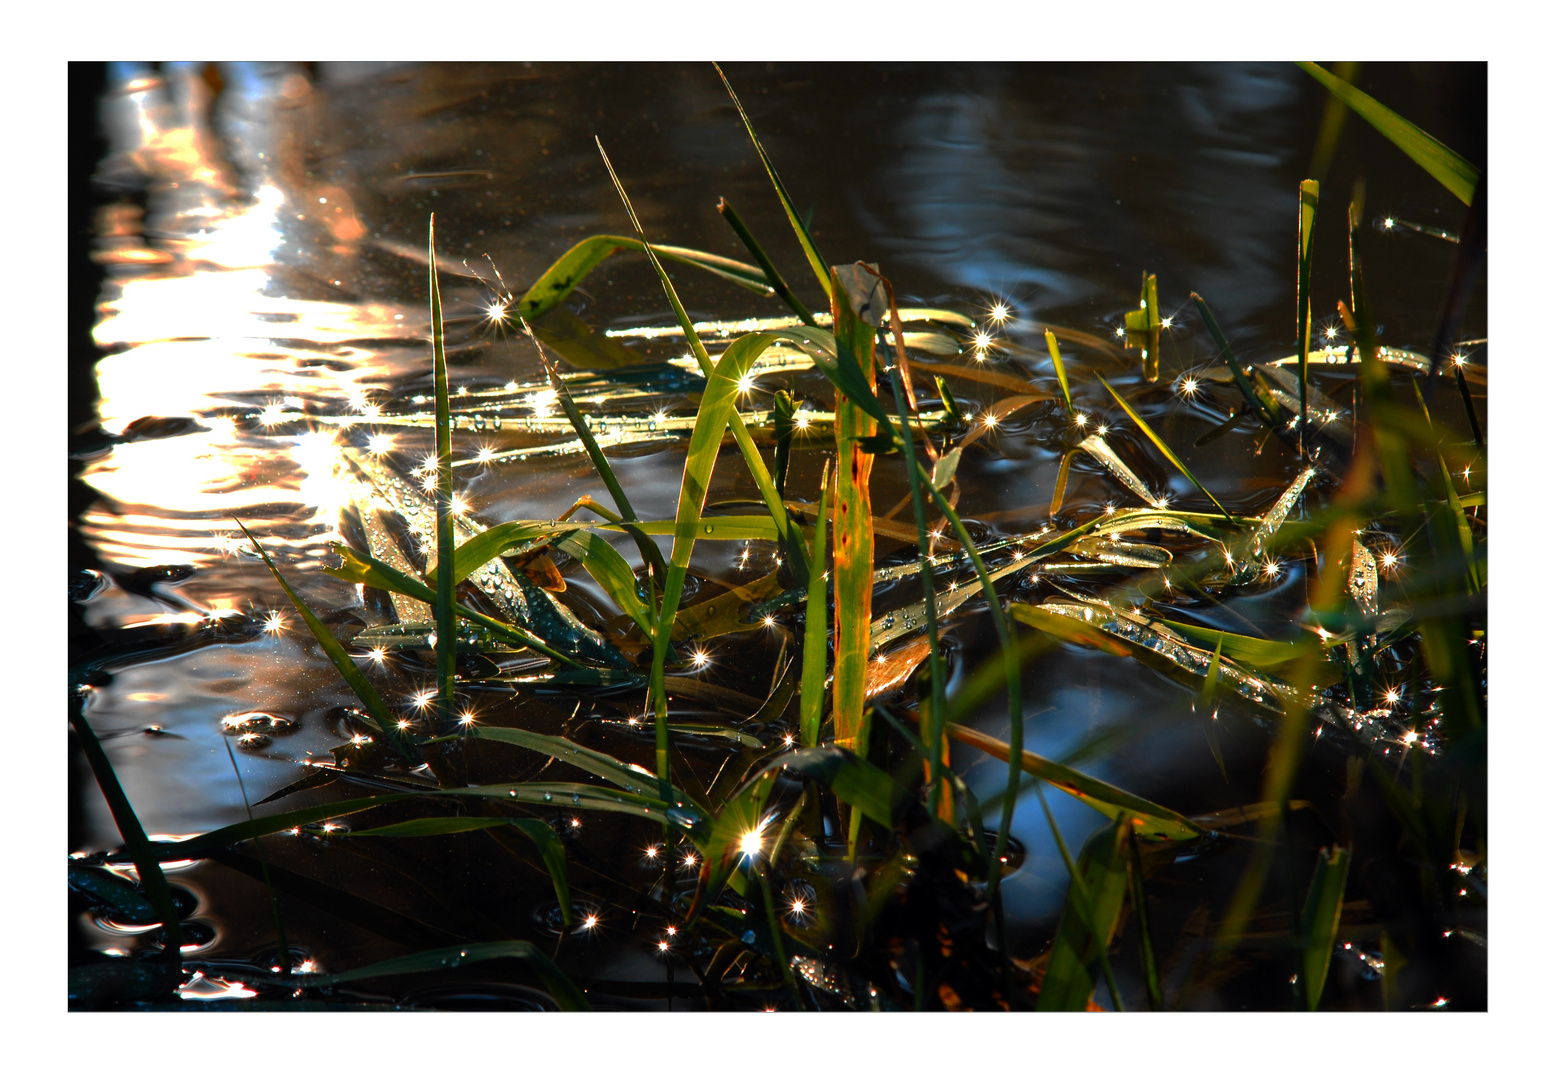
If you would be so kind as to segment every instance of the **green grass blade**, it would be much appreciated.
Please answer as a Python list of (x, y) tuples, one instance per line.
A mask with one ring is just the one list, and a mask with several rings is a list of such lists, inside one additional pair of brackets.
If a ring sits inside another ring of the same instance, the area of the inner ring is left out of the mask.
[[(783, 546), (791, 566), (791, 573), (801, 581), (806, 575), (807, 557), (802, 538), (790, 521), (782, 499), (743, 420), (734, 407), (729, 422), (751, 476), (781, 534)], [(674, 287), (653, 250), (648, 245), (645, 250), (703, 374), (710, 381), (713, 369), (711, 359), (683, 306)], [(597, 139), (599, 152), (634, 227), (645, 245), (644, 231), (630, 201), (601, 144)], [(803, 327), (801, 331), (776, 331), (778, 337), (800, 343), (807, 349), (822, 343), (829, 337), (824, 331)]]
[(810, 564), (805, 616), (800, 697), (799, 728), (801, 745), (806, 748), (817, 747), (819, 740), (823, 708), (828, 652), (828, 602), (825, 581), (827, 522), (834, 484), (826, 461), (821, 481), (821, 492)]
[(1308, 377), (1307, 372), (1311, 324), (1310, 296), (1311, 258), (1311, 239), (1319, 200), (1319, 181), (1305, 180), (1300, 184), (1299, 201), (1299, 244), (1297, 294), (1297, 323), (1299, 398), (1299, 440), (1302, 447), (1308, 421), (1307, 392)]
[(784, 500), (789, 467), (791, 446), (796, 432), (795, 415), (797, 410), (795, 402), (786, 390), (778, 390), (772, 399), (772, 420), (776, 438), (776, 445), (773, 477), (777, 491)]
[(1479, 170), (1443, 143), (1365, 93), (1314, 63), (1298, 61), (1298, 66), (1320, 83), (1468, 206), (1472, 203), (1479, 178)]
[(713, 64), (733, 101), (773, 186), (812, 270), (826, 294), (831, 298), (835, 295), (828, 270), (829, 264), (820, 254), (807, 228), (801, 219), (787, 191), (776, 172), (772, 162), (761, 143), (745, 110), (720, 66)]
[(1068, 483), (1071, 462), (1077, 450), (1069, 450), (1062, 456), (1052, 494), (1048, 515), (1053, 518), (1058, 512), (1064, 500), (1066, 490)]
[(416, 953), (336, 974), (304, 975), (284, 979), (259, 976), (250, 980), (260, 984), (269, 983), (307, 988), (331, 986), (368, 979), (446, 970), (496, 959), (519, 959), (531, 965), (561, 1008), (570, 1011), (588, 1011), (590, 1007), (580, 991), (543, 951), (526, 941), (511, 940), (449, 946)]
[(1120, 394), (1100, 375), (1095, 375), (1138, 427), (1176, 468), (1220, 510), (1229, 525), (1237, 524), (1232, 516), (1190, 471), (1172, 450), (1167, 445), (1146, 423)]
[(167, 882), (151, 844), (91, 726), (78, 708), (72, 711), (71, 722), (77, 733), (79, 743), (134, 863), (148, 901), (162, 924), (165, 936), (163, 958), (169, 969), (169, 978), (181, 972), (182, 935), (179, 918)]
[[(1021, 770), (1048, 783), (1111, 818), (1123, 811), (1145, 838), (1152, 840), (1181, 841), (1196, 839), (1203, 835), (1201, 827), (1183, 815), (1086, 774), (1023, 749), (1019, 756)], [(1010, 763), (1013, 755), (1007, 743), (957, 723), (948, 723), (947, 734), (954, 740), (973, 747), (999, 760)]]
[(1047, 328), (1045, 335), (1048, 351), (1055, 369), (1060, 387), (1062, 400), (1068, 416), (1075, 416), (1075, 410), (1070, 391), (1068, 379), (1055, 334)]
[[(474, 725), (466, 737), (506, 743), (548, 755), (556, 760), (584, 770), (633, 794), (643, 795), (658, 787), (658, 778), (644, 769), (562, 737), (545, 735), (519, 728)], [(686, 793), (673, 787), (669, 793), (675, 802), (682, 803), (704, 815), (705, 809)]]
[[(429, 287), (434, 368), (437, 460), (437, 489), (435, 494), (436, 554), (439, 565), (454, 565), (453, 555), (456, 545), (452, 505), (452, 467), (450, 415), (444, 329), (437, 268), (433, 213), (429, 231)], [(457, 635), (455, 604), (455, 580), (445, 575), (437, 584), (433, 609), (437, 635), (436, 649), (437, 679), (436, 710), (444, 726), (452, 723), (455, 710), (455, 678)]]
[(1118, 924), (1127, 886), (1127, 828), (1119, 819), (1094, 834), (1082, 849), (1036, 1005), (1036, 1011), (1086, 1011), (1096, 984), (1094, 965), (1107, 956), (1108, 947)]
[[(342, 559), (343, 565), (337, 568), (323, 567), (324, 572), (339, 579), (369, 586), (404, 595), (428, 604), (434, 603), (435, 593), (432, 588), (371, 556), (353, 550), (336, 543), (333, 547), (335, 554)], [(495, 635), (516, 645), (533, 649), (573, 667), (583, 667), (575, 659), (558, 651), (541, 639), (521, 629), (458, 604), (454, 607), (457, 615), (484, 628)]]
[(652, 632), (653, 617), (638, 594), (636, 578), (628, 563), (603, 537), (585, 530), (570, 533), (555, 546), (578, 559), (593, 578), (649, 638)]
[(756, 261), (775, 292), (798, 316), (808, 326), (817, 326), (817, 322), (809, 309), (792, 293), (781, 275), (758, 242), (754, 238), (733, 208), (724, 198), (718, 201), (717, 209)]
[(411, 739), (405, 736), (379, 694), (355, 664), (347, 652), (289, 585), (265, 550), (240, 521), (236, 522), (298, 611), (325, 654), (362, 703), (370, 719), (391, 749), (406, 761), (419, 765), (423, 758)]
[[(515, 314), (530, 321), (537, 320), (559, 305), (582, 280), (603, 261), (618, 250), (647, 251), (645, 243), (637, 238), (612, 235), (597, 235), (578, 242), (546, 270), (518, 301)], [(773, 290), (759, 268), (709, 253), (663, 245), (650, 245), (650, 253), (698, 268), (765, 295), (772, 295)]]
[(1339, 847), (1320, 851), (1307, 898), (1303, 906), (1300, 933), (1303, 944), (1304, 997), (1309, 1011), (1316, 1011), (1324, 988), (1338, 930), (1351, 860), (1350, 849)]

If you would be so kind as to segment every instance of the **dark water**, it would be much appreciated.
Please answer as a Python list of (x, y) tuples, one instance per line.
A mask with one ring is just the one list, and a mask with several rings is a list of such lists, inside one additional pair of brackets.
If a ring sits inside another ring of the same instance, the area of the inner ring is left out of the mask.
[[(94, 95), (89, 70), (71, 107), (100, 115), (106, 140), (86, 201), (95, 214), (96, 348), (72, 369), (73, 392), (97, 401), (73, 438), (72, 568), (106, 575), (79, 585), (76, 665), (85, 709), (149, 834), (185, 836), (243, 819), (244, 799), (228, 757), (222, 718), (258, 710), (284, 718), (288, 730), (236, 755), (250, 801), (280, 788), (341, 740), (327, 713), (350, 699), (291, 613), (286, 633), (264, 633), (262, 619), (288, 608), (261, 564), (230, 554), (234, 514), (267, 543), (319, 612), (348, 619), (355, 591), (315, 572), (338, 520), (306, 414), (330, 414), (427, 384), (426, 221), (434, 211), (441, 254), (521, 290), (578, 239), (630, 228), (592, 140), (601, 137), (652, 240), (745, 257), (714, 207), (726, 197), (811, 304), (802, 258), (753, 151), (710, 65), (334, 65), (108, 66)], [(1297, 183), (1306, 176), (1325, 102), (1323, 92), (1292, 65), (732, 66), (727, 70), (826, 259), (877, 261), (906, 303), (951, 308), (979, 319), (999, 299), (1014, 309), (1006, 340), (1042, 350), (1039, 321), (1111, 338), (1146, 271), (1157, 274), (1161, 309), (1177, 320), (1163, 340), (1161, 389), (1215, 355), (1187, 297), (1205, 295), (1242, 358), (1267, 362), (1293, 353)], [(1055, 758), (1099, 741), (1083, 768), (1191, 814), (1254, 801), (1265, 734), (1248, 720), (1218, 730), (1234, 782), (1222, 780), (1187, 691), (1106, 655), (1062, 649), (1025, 672), (1030, 748)], [(1340, 215), (1358, 177), (1366, 181), (1366, 219), (1392, 217), (1456, 232), (1463, 207), (1354, 117), (1326, 178), (1312, 283), (1316, 326), (1330, 325), (1347, 287)], [(1456, 246), (1400, 228), (1370, 232), (1366, 278), (1386, 344), (1426, 351)], [(1011, 428), (961, 466), (961, 512), (1009, 533), (1044, 523), (1059, 453), (1033, 422)], [(1484, 66), (1369, 65), (1360, 84), (1475, 161), (1484, 163)], [(196, 956), (252, 958), (273, 944), (263, 891), (229, 867), (200, 864), (176, 873), (214, 937)], [(465, 493), (486, 520), (552, 517), (599, 485), (573, 455), (480, 471)], [(478, 330), (488, 284), (445, 276), (453, 384), (490, 388), (539, 373), (529, 346)], [(1293, 477), (1296, 459), (1283, 445), (1237, 434), (1190, 455), (1191, 469), (1230, 507), (1258, 513)], [(1005, 887), (1014, 940), (1031, 953), (1047, 935), (1067, 884), (1037, 801), (1024, 799), (1011, 829), (1032, 855)], [(585, 281), (578, 308), (594, 328), (672, 324), (660, 289), (643, 260), (618, 255)], [(615, 456), (643, 517), (672, 517), (682, 469), (682, 442)], [(673, 274), (694, 318), (781, 316), (785, 309), (711, 277)], [(378, 958), (381, 943), (323, 915), (291, 932), (329, 971)], [(113, 849), (119, 834), (79, 761), (72, 790), (71, 850)], [(1305, 584), (1297, 572), (1237, 604), (1238, 616), (1274, 635), (1302, 608)], [(1124, 492), (1100, 471), (1074, 472), (1063, 513), (1081, 519)], [(1197, 496), (1134, 435), (1115, 442), (1149, 482), (1188, 503)], [(992, 647), (988, 620), (966, 617), (950, 633), (956, 672)], [(623, 949), (593, 965), (613, 978), (653, 978), (654, 962)], [(1175, 409), (1157, 416), (1164, 437), (1187, 446), (1211, 425)], [(1066, 835), (1080, 838), (1101, 822), (1098, 814), (1060, 798), (1051, 804)], [(1349, 1007), (1373, 1005), (1372, 985), (1336, 965), (1331, 990)], [(955, 756), (984, 800), (1001, 788), (1003, 766)], [(80, 917), (74, 948), (133, 948)], [(809, 498), (821, 463), (817, 446), (794, 461), (794, 485)], [(1483, 277), (1461, 336), (1486, 337)], [(889, 507), (906, 489), (880, 475), (874, 505)], [(985, 709), (978, 726), (1004, 737), (1005, 706)], [(713, 498), (751, 495), (728, 467)], [(707, 552), (701, 571), (731, 577), (734, 563)], [(1313, 765), (1339, 791), (1340, 755)], [(1128, 392), (1145, 390), (1134, 368), (1111, 380)], [(1463, 429), (1457, 399), (1446, 399), (1439, 415)], [(1079, 368), (1102, 353), (1077, 347), (1068, 360)], [(283, 419), (271, 428), (250, 418), (268, 406)], [(798, 384), (821, 401), (822, 379)]]

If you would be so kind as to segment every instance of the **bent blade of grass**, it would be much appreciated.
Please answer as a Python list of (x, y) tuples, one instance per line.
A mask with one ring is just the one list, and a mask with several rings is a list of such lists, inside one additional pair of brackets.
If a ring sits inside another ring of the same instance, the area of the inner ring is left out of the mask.
[(592, 577), (647, 636), (651, 636), (653, 616), (637, 593), (637, 583), (635, 575), (626, 561), (603, 537), (589, 531), (577, 531), (568, 535), (556, 545), (558, 549), (577, 558)]
[(1351, 859), (1350, 849), (1337, 846), (1327, 851), (1322, 849), (1317, 860), (1315, 870), (1301, 914), (1300, 937), (1303, 943), (1304, 998), (1309, 1011), (1316, 1011), (1326, 981), (1339, 925)]
[(763, 249), (747, 228), (730, 204), (724, 199), (719, 199), (717, 209), (756, 261), (775, 292), (798, 316), (808, 326), (817, 326), (817, 322), (809, 309), (791, 292), (784, 279)]
[(1191, 296), (1222, 357), (1228, 365), (1235, 383), (1249, 407), (1254, 410), (1271, 431), (1277, 431), (1280, 426), (1279, 406), (1267, 395), (1261, 395), (1252, 384), (1203, 298), (1193, 291)]
[[(324, 573), (341, 580), (382, 589), (430, 604), (434, 602), (435, 593), (432, 588), (371, 556), (353, 550), (335, 542), (332, 550), (343, 561), (340, 567), (322, 567)], [(488, 630), (493, 634), (520, 647), (527, 647), (575, 668), (585, 667), (575, 659), (558, 651), (541, 639), (517, 627), (492, 618), (458, 603), (454, 609), (459, 616)]]
[(827, 296), (833, 299), (834, 293), (828, 270), (829, 265), (820, 254), (807, 228), (800, 218), (786, 189), (775, 170), (772, 162), (755, 132), (749, 117), (720, 66), (712, 63), (733, 101), (788, 218), (811, 268)]
[(496, 959), (519, 959), (531, 965), (561, 1008), (572, 1011), (589, 1011), (590, 1007), (578, 988), (543, 951), (526, 941), (509, 940), (442, 947), (388, 960), (336, 974), (302, 975), (285, 979), (267, 976), (256, 976), (250, 981), (302, 988), (331, 986), (367, 979), (445, 970)]
[[(1069, 767), (1024, 750), (1020, 756), (1020, 768), (1092, 807), (1112, 819), (1122, 811), (1135, 827), (1149, 839), (1174, 842), (1198, 839), (1205, 833), (1200, 826), (1183, 815)], [(1003, 762), (1012, 762), (1011, 749), (1007, 743), (957, 723), (946, 724), (947, 734), (956, 741), (969, 745)]]
[[(638, 238), (604, 234), (590, 237), (577, 243), (546, 270), (517, 303), (517, 315), (530, 321), (538, 319), (560, 304), (593, 269), (612, 254), (620, 250), (645, 251), (647, 246)], [(650, 252), (704, 270), (764, 295), (773, 295), (773, 290), (759, 268), (709, 253), (664, 245), (650, 245)]]
[(1129, 827), (1119, 815), (1116, 820), (1093, 835), (1084, 846), (1077, 863), (1036, 1006), (1036, 1011), (1087, 1011), (1096, 985), (1094, 964), (1106, 960), (1108, 947), (1117, 927), (1128, 882), (1127, 857)]
[[(437, 484), (435, 495), (436, 553), (438, 564), (451, 566), (456, 545), (452, 505), (452, 467), (450, 414), (444, 328), (437, 270), (433, 212), (429, 222), (429, 285), (435, 389)], [(436, 710), (443, 724), (451, 724), (455, 709), (455, 681), (457, 634), (456, 613), (454, 609), (456, 584), (450, 576), (444, 576), (437, 584), (433, 609), (437, 635), (436, 650), (437, 681)]]
[(1300, 67), (1367, 122), (1468, 206), (1472, 203), (1479, 178), (1478, 169), (1440, 141), (1351, 84), (1312, 62), (1297, 62)]
[(362, 703), (372, 724), (396, 754), (408, 762), (420, 764), (424, 759), (412, 741), (403, 734), (380, 695), (354, 663), (348, 653), (289, 585), (263, 547), (240, 520), (236, 522), (298, 611), (325, 654)]
[(1136, 914), (1150, 1009), (1155, 1012), (1164, 1010), (1161, 983), (1150, 926), (1140, 846), (1133, 828), (1128, 835), (1128, 864), (1130, 893), (1133, 910)]
[(808, 749), (818, 745), (822, 719), (828, 650), (828, 603), (825, 581), (827, 518), (834, 485), (830, 470), (830, 462), (826, 459), (821, 480), (821, 492), (810, 564), (805, 616), (800, 697), (799, 728), (801, 745)]
[(1299, 438), (1301, 447), (1308, 422), (1308, 357), (1311, 328), (1310, 294), (1311, 256), (1311, 239), (1319, 200), (1319, 181), (1305, 180), (1300, 183), (1299, 198), (1299, 244), (1297, 290), (1297, 323), (1299, 399)]
[(149, 902), (163, 927), (165, 938), (163, 958), (168, 967), (168, 977), (172, 978), (181, 972), (182, 931), (179, 917), (166, 879), (153, 846), (150, 842), (93, 730), (80, 709), (72, 710), (71, 722), (77, 733), (80, 745), (133, 861)]
[(1136, 425), (1178, 470), (1217, 507), (1229, 525), (1237, 524), (1234, 518), (1190, 471), (1179, 458), (1130, 405), (1101, 375), (1096, 376)]

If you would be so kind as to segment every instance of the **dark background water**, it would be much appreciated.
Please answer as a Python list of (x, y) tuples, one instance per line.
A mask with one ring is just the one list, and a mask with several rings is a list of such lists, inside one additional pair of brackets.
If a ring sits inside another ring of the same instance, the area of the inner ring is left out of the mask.
[[(285, 784), (300, 753), (322, 754), (335, 740), (321, 713), (340, 698), (329, 667), (293, 639), (184, 642), (170, 629), (150, 648), (144, 621), (173, 610), (280, 603), (262, 568), (221, 558), (217, 539), (238, 512), (307, 568), (332, 526), (309, 506), (293, 444), (221, 426), (221, 412), (291, 396), (316, 408), (345, 408), (351, 386), (402, 387), (425, 374), (425, 220), (434, 211), (441, 252), (480, 267), (486, 253), (518, 292), (577, 239), (630, 229), (592, 141), (601, 137), (652, 239), (743, 257), (714, 206), (726, 197), (803, 295), (804, 262), (739, 121), (710, 65), (112, 65), (72, 66), (72, 251), (70, 567), (106, 571), (116, 584), (72, 612), (72, 667), (105, 642), (124, 651), (85, 706), (150, 833), (183, 834), (226, 824), (244, 813), (218, 724), (225, 712), (257, 707), (300, 719), (300, 732), (264, 754), (240, 756), (250, 797)], [(1213, 356), (1187, 296), (1205, 295), (1242, 358), (1265, 361), (1293, 353), (1297, 183), (1307, 175), (1327, 95), (1292, 64), (806, 64), (729, 64), (726, 69), (826, 259), (877, 261), (906, 301), (980, 314), (999, 297), (1014, 305), (1013, 341), (1038, 347), (1031, 320), (1107, 335), (1134, 303), (1142, 272), (1157, 273), (1161, 308), (1179, 320), (1163, 351), (1165, 378)], [(1128, 737), (1087, 768), (1192, 813), (1253, 799), (1262, 740), (1252, 727), (1224, 735), (1230, 762), (1249, 766), (1234, 789), (1204, 789), (1217, 770), (1176, 686), (1069, 649), (1030, 669), (1031, 748), (1054, 755), (1108, 731)], [(1389, 215), (1456, 232), (1464, 207), (1356, 117), (1351, 117), (1326, 177), (1314, 248), (1314, 317), (1328, 322), (1347, 291), (1342, 211), (1359, 177), (1366, 183), (1366, 219)], [(1484, 168), (1486, 65), (1368, 64), (1357, 83)], [(1367, 238), (1367, 285), (1387, 344), (1426, 351), (1456, 247), (1400, 230)], [(963, 510), (1013, 528), (1036, 527), (1048, 502), (1056, 458), (1027, 431), (965, 464)], [(1287, 482), (1294, 463), (1274, 441), (1247, 471), (1243, 435), (1189, 457), (1194, 470), (1225, 501), (1258, 510)], [(576, 461), (501, 472), (475, 486), (476, 506), (494, 515), (553, 516), (586, 487)], [(617, 257), (584, 283), (585, 318), (595, 326), (671, 322), (659, 287), (642, 261)], [(1022, 803), (1012, 831), (1036, 852), (1032, 870), (1008, 881), (1009, 913), (1035, 937), (1065, 889), (1037, 804)], [(627, 458), (620, 465), (643, 514), (671, 517), (682, 462), (677, 449)], [(674, 273), (694, 317), (780, 316), (783, 308), (712, 278)], [(118, 837), (82, 764), (72, 772), (71, 850), (113, 847)], [(537, 370), (516, 340), (493, 340), (455, 354), (454, 378), (499, 380)], [(199, 417), (210, 429), (108, 446), (103, 440), (142, 416)], [(1297, 577), (1243, 609), (1269, 631), (1301, 603)], [(1072, 506), (1098, 506), (1114, 486), (1097, 474), (1073, 478)], [(468, 317), (486, 294), (469, 281), (452, 283), (448, 313)], [(963, 657), (988, 648), (985, 620), (969, 620), (953, 637)], [(1075, 804), (1058, 806), (1063, 826), (1079, 837), (1099, 819)], [(1483, 278), (1461, 336), (1486, 337)], [(317, 579), (309, 599), (345, 609), (350, 591)], [(998, 787), (1002, 768), (969, 768), (983, 797)], [(154, 581), (145, 567), (192, 566), (185, 581)], [(815, 487), (818, 457), (793, 465)], [(1464, 426), (1455, 403), (1443, 402), (1443, 419)], [(1005, 733), (991, 708), (982, 726)]]

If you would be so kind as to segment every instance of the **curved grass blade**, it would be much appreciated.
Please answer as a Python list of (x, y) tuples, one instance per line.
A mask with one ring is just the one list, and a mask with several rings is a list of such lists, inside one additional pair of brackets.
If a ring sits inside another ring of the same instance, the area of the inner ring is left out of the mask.
[(236, 522), (303, 618), (309, 629), (330, 661), (350, 686), (366, 710), (370, 721), (391, 749), (403, 759), (417, 765), (425, 760), (412, 741), (403, 734), (385, 703), (342, 646), (288, 584), (262, 546), (240, 520)]
[(818, 745), (822, 719), (828, 650), (828, 604), (825, 585), (826, 546), (828, 509), (833, 491), (833, 481), (830, 474), (830, 463), (826, 459), (821, 481), (821, 492), (810, 563), (804, 629), (799, 726), (801, 745), (808, 749)]
[(592, 532), (583, 530), (570, 533), (555, 546), (578, 559), (593, 578), (649, 638), (652, 631), (652, 616), (638, 594), (636, 577), (629, 565), (605, 539)]
[[(467, 737), (507, 743), (542, 753), (613, 783), (630, 793), (644, 795), (658, 787), (658, 778), (645, 769), (561, 737), (544, 735), (519, 728), (475, 726), (468, 732)], [(704, 814), (704, 808), (682, 791), (673, 787), (670, 792), (674, 801), (687, 804), (697, 812)]]
[(1232, 516), (1190, 471), (1159, 436), (1155, 433), (1120, 394), (1100, 375), (1095, 375), (1138, 427), (1179, 471), (1218, 508), (1229, 525), (1238, 524)]
[(1063, 502), (1068, 482), (1070, 465), (1076, 451), (1070, 450), (1062, 455), (1052, 494), (1048, 516), (1053, 518), (1058, 512)]
[(427, 817), (376, 828), (352, 831), (348, 838), (373, 837), (410, 838), (445, 835), (506, 826), (511, 826), (531, 839), (538, 847), (545, 866), (549, 873), (566, 926), (575, 922), (570, 900), (565, 849), (550, 825), (532, 818), (492, 817)]
[(811, 312), (791, 291), (777, 269), (729, 203), (724, 199), (719, 199), (717, 209), (756, 261), (775, 292), (798, 316), (808, 326), (818, 326)]
[(762, 163), (767, 171), (777, 195), (813, 272), (829, 298), (835, 296), (828, 270), (828, 264), (819, 253), (806, 227), (799, 216), (786, 189), (778, 176), (770, 159), (753, 128), (751, 121), (726, 76), (719, 65), (712, 63), (733, 101)]
[[(546, 270), (517, 303), (517, 314), (530, 321), (538, 319), (560, 304), (581, 281), (599, 264), (615, 252), (623, 250), (644, 251), (646, 246), (641, 239), (612, 235), (597, 235), (578, 242)], [(767, 296), (774, 292), (759, 268), (709, 253), (664, 245), (651, 245), (651, 253), (701, 269)]]
[(580, 991), (543, 951), (526, 941), (511, 940), (442, 947), (396, 958), (337, 974), (302, 975), (283, 979), (266, 976), (255, 976), (250, 980), (259, 984), (272, 984), (290, 987), (323, 987), (367, 979), (445, 970), (496, 959), (519, 959), (531, 965), (561, 1008), (572, 1011), (589, 1011), (590, 1007)]
[(776, 440), (773, 478), (778, 492), (784, 500), (786, 493), (786, 483), (789, 469), (791, 445), (797, 431), (795, 422), (796, 404), (787, 390), (778, 390), (773, 398), (771, 414)]
[(1479, 170), (1443, 143), (1365, 93), (1314, 63), (1297, 62), (1300, 67), (1367, 122), (1468, 206), (1472, 203), (1479, 178)]
[[(1146, 839), (1177, 842), (1197, 839), (1205, 833), (1201, 827), (1183, 815), (1081, 772), (1025, 750), (1019, 755), (1022, 769), (1112, 818), (1122, 811)], [(957, 723), (948, 723), (947, 730), (950, 737), (1005, 762), (1011, 762), (1011, 748), (1004, 742)]]

